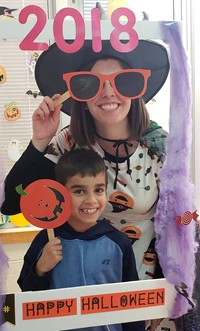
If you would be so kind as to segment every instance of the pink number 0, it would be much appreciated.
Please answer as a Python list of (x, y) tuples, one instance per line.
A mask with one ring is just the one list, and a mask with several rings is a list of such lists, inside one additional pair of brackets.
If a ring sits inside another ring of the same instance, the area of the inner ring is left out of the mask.
[[(68, 53), (72, 53), (76, 52), (83, 46), (85, 35), (85, 27), (83, 18), (79, 12), (73, 8), (66, 8), (62, 9), (56, 14), (53, 27), (54, 37), (58, 47), (64, 52)], [(63, 22), (66, 16), (70, 16), (74, 18), (75, 23), (76, 27), (76, 36), (72, 44), (67, 43), (64, 39), (63, 32)]]
[[(53, 27), (54, 38), (59, 48), (64, 52), (73, 53), (79, 50), (83, 46), (85, 35), (85, 26), (83, 18), (80, 13), (80, 12), (72, 8), (63, 8), (55, 16)], [(118, 8), (113, 13), (111, 17), (111, 22), (115, 29), (111, 32), (110, 39), (112, 47), (120, 52), (128, 52), (137, 47), (138, 41), (138, 37), (137, 32), (132, 28), (135, 24), (135, 16), (133, 12), (127, 8)], [(44, 10), (38, 6), (34, 5), (29, 5), (22, 9), (19, 15), (19, 21), (22, 25), (26, 23), (29, 15), (34, 14), (37, 18), (35, 25), (19, 45), (20, 49), (25, 50), (47, 50), (49, 46), (47, 43), (39, 42), (35, 42), (35, 40), (45, 27), (47, 20), (46, 14)], [(100, 21), (100, 16), (97, 7), (91, 11), (92, 37), (92, 47), (95, 52), (100, 52), (102, 47)], [(64, 40), (63, 31), (63, 22), (66, 16), (72, 16), (75, 22), (76, 34), (73, 43), (68, 43)], [(120, 32), (125, 32), (130, 36), (129, 41), (124, 44), (119, 40)], [(128, 20), (126, 24), (121, 24), (119, 19), (122, 15), (126, 16)]]

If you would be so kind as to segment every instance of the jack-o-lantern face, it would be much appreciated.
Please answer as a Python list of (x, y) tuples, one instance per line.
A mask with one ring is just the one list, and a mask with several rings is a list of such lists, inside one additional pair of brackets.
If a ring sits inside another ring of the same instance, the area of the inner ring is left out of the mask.
[(154, 249), (149, 248), (144, 254), (143, 259), (143, 263), (146, 265), (155, 265), (157, 260), (157, 254)]
[(14, 121), (20, 118), (21, 116), (21, 112), (19, 108), (18, 108), (14, 102), (12, 102), (4, 106), (6, 107), (6, 108), (4, 112), (4, 117), (5, 115), (6, 120), (10, 121)]
[(122, 232), (126, 233), (131, 241), (132, 246), (133, 245), (135, 241), (139, 240), (140, 236), (141, 236), (141, 232), (139, 228), (134, 226), (127, 226), (122, 228), (121, 227), (121, 232)]
[(23, 192), (21, 185), (16, 188), (17, 192), (21, 194), (20, 204), (21, 210), (25, 218), (32, 224), (38, 227), (48, 229), (57, 227), (65, 223), (69, 218), (71, 214), (71, 198), (69, 193), (65, 187), (61, 184), (55, 181), (47, 179), (43, 179), (34, 182), (27, 186)]
[(6, 79), (6, 72), (4, 67), (2, 66), (0, 66), (0, 84), (1, 84), (5, 83)]
[(126, 210), (130, 208), (131, 210), (134, 206), (134, 202), (132, 198), (127, 194), (123, 192), (118, 191), (114, 191), (109, 197), (109, 198), (108, 202), (112, 205), (113, 209), (113, 212), (121, 212)]

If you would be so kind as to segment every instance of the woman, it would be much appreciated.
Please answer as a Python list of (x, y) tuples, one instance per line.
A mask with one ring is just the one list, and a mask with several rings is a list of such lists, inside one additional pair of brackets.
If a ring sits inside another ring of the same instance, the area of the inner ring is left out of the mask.
[[(157, 259), (153, 221), (158, 197), (159, 173), (164, 157), (166, 132), (154, 122), (150, 121), (145, 104), (159, 91), (168, 76), (169, 68), (168, 56), (165, 48), (160, 44), (150, 41), (140, 40), (136, 49), (128, 53), (121, 53), (113, 49), (108, 40), (103, 42), (103, 47), (100, 53), (93, 53), (91, 41), (86, 40), (84, 45), (79, 52), (72, 54), (62, 53), (55, 44), (50, 47), (48, 51), (42, 53), (36, 65), (36, 80), (41, 91), (45, 97), (33, 115), (33, 137), (27, 149), (7, 176), (5, 184), (5, 200), (1, 209), (3, 214), (15, 214), (20, 211), (19, 198), (14, 188), (21, 183), (25, 187), (32, 181), (42, 178), (54, 178), (54, 170), (55, 164), (64, 151), (85, 146), (94, 149), (104, 158), (108, 171), (108, 202), (103, 216), (112, 224), (130, 237), (136, 258), (137, 269), (140, 279), (148, 279), (162, 276)], [(53, 138), (58, 128), (61, 110), (71, 115), (71, 123)], [(59, 99), (59, 95), (54, 93), (64, 93), (68, 87), (71, 97), (61, 105), (55, 106), (54, 101)], [(151, 330), (155, 330), (156, 322), (151, 326)], [(77, 72), (70, 76), (69, 72)], [(62, 79), (63, 73), (66, 81)]]

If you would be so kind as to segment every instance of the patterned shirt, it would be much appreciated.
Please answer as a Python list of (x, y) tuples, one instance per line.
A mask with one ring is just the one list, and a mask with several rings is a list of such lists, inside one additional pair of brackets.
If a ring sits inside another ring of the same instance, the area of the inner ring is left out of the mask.
[[(128, 235), (131, 241), (136, 260), (137, 271), (140, 279), (146, 279), (153, 278), (157, 257), (155, 249), (154, 217), (159, 190), (159, 173), (165, 154), (165, 140), (167, 136), (166, 132), (154, 122), (151, 122), (150, 127), (140, 140), (137, 149), (133, 154), (129, 156), (129, 166), (127, 166), (127, 158), (122, 158), (118, 160), (118, 171), (117, 175), (116, 188), (114, 188), (114, 182), (116, 178), (116, 161), (104, 151), (97, 142), (92, 148), (103, 157), (107, 168), (108, 179), (107, 196), (108, 197), (106, 208), (102, 216), (115, 227)], [(66, 127), (53, 139), (46, 152), (46, 157), (56, 163), (59, 157), (63, 154), (65, 150), (70, 150), (74, 143), (70, 132), (70, 128)]]

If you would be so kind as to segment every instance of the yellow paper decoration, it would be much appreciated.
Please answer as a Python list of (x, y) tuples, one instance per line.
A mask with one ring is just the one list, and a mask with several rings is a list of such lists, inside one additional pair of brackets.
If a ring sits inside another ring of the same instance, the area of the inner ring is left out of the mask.
[(30, 224), (23, 215), (22, 213), (18, 213), (20, 214), (10, 215), (9, 214), (9, 219), (13, 224), (17, 226), (22, 227), (30, 225)]
[(128, 0), (109, 0), (108, 7), (108, 13), (110, 17), (112, 13), (115, 9), (122, 7), (128, 8), (129, 7), (128, 4)]

